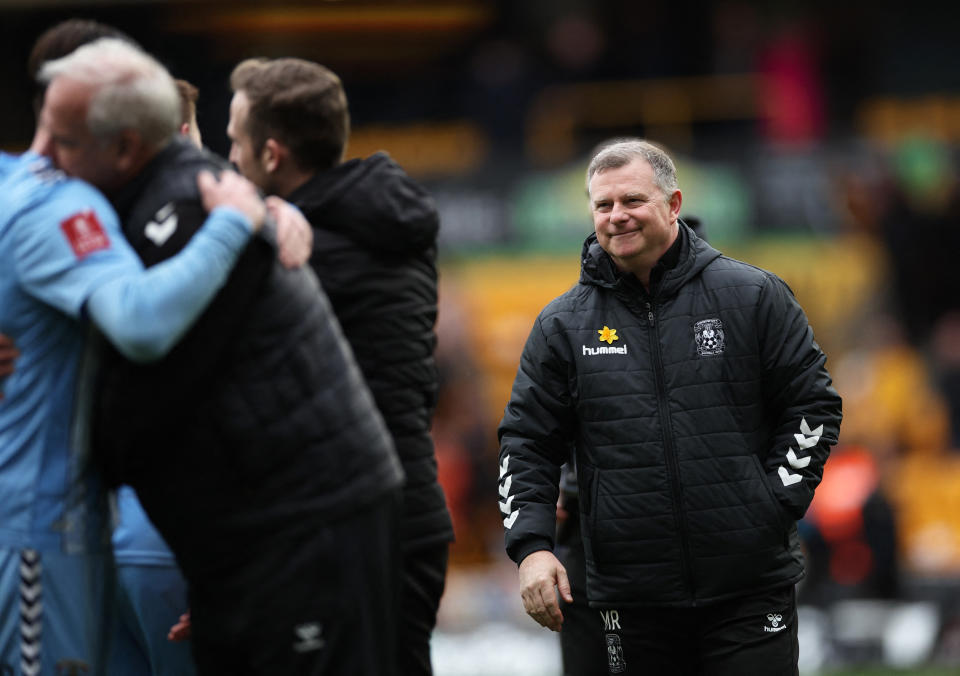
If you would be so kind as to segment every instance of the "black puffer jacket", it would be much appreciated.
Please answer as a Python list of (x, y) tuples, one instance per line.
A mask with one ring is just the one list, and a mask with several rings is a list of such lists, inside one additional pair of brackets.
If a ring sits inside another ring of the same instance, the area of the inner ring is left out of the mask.
[[(201, 318), (166, 358), (152, 365), (131, 364), (109, 351), (104, 365), (97, 419), (97, 447), (114, 480), (133, 485), (150, 517), (174, 551), (191, 585), (210, 587), (223, 583), (243, 562), (271, 554), (257, 546), (261, 539), (274, 538), (292, 523), (325, 522), (353, 512), (400, 486), (402, 475), (390, 438), (321, 289), (309, 266), (290, 271), (277, 264), (275, 250), (264, 237), (254, 237), (227, 282)], [(128, 239), (148, 266), (178, 251), (205, 219), (198, 197), (196, 172), (216, 166), (216, 160), (187, 144), (175, 143), (162, 152), (122, 194), (113, 196)]]
[(401, 534), (405, 549), (451, 541), (454, 533), (442, 490), (437, 480), (437, 468), (430, 428), (437, 395), (438, 380), (434, 358), (437, 303), (436, 241), (439, 224), (437, 212), (428, 194), (385, 154), (379, 153), (365, 159), (355, 159), (318, 174), (288, 197), (306, 216), (314, 228), (314, 253), (310, 261), (329, 299), (392, 436), (406, 476)]
[(570, 440), (575, 440), (590, 603), (596, 606), (644, 605), (689, 606), (792, 583), (804, 574), (795, 522), (809, 505), (839, 430), (841, 406), (804, 313), (782, 281), (770, 273), (721, 255), (681, 224), (680, 258), (650, 296), (633, 276), (620, 274), (592, 235), (584, 245), (580, 283), (544, 308), (531, 332), (501, 427), (500, 492), (508, 553), (517, 563), (535, 550), (552, 549), (558, 479)]

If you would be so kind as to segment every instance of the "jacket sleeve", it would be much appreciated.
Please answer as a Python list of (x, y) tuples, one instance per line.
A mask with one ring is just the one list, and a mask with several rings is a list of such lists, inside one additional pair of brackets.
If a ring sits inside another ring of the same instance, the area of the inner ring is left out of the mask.
[(87, 302), (88, 313), (107, 338), (129, 359), (137, 361), (153, 361), (167, 354), (189, 328), (225, 282), (232, 268), (250, 237), (250, 228), (245, 215), (232, 209), (220, 207), (212, 212), (205, 224), (190, 240), (179, 254), (143, 271), (112, 279), (96, 289)]
[(518, 564), (528, 555), (536, 551), (553, 549), (556, 524), (556, 508), (561, 465), (567, 460), (570, 443), (574, 439), (575, 413), (572, 407), (566, 362), (549, 345), (542, 329), (542, 314), (535, 324), (525, 345), (510, 399), (498, 431), (500, 441), (499, 472), (499, 506), (505, 529), (505, 542), (508, 555)]
[(758, 334), (762, 362), (764, 402), (772, 430), (767, 455), (763, 460), (768, 482), (782, 506), (793, 519), (800, 519), (804, 514), (821, 479), (830, 448), (837, 443), (842, 414), (840, 398), (825, 367), (826, 357), (815, 340), (806, 315), (785, 283), (774, 275), (769, 275), (761, 292), (758, 316)]

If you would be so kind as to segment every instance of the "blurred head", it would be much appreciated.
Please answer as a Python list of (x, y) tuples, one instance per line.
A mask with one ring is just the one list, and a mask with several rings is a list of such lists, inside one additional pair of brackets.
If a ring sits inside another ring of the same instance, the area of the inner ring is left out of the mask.
[(650, 143), (639, 139), (629, 139), (614, 142), (601, 148), (592, 159), (587, 170), (587, 184), (594, 224), (598, 242), (621, 270), (633, 273), (644, 283), (648, 283), (650, 271), (675, 240), (678, 232), (677, 220), (682, 202), (682, 195), (677, 186), (676, 170), (671, 159), (664, 151)]
[(227, 133), (231, 140), (230, 160), (249, 178), (269, 192), (284, 194), (283, 185), (290, 182), (285, 172), (310, 174), (334, 167), (342, 161), (349, 132), (349, 115), (346, 97), (340, 80), (332, 71), (316, 63), (293, 58), (272, 60), (252, 59), (240, 63), (231, 74), (231, 86), (235, 94), (231, 104), (230, 117)]
[(40, 140), (35, 142), (35, 150), (49, 156), (58, 167), (68, 174), (84, 179), (105, 191), (114, 190), (129, 181), (177, 132), (180, 126), (180, 107), (178, 94), (172, 78), (157, 61), (133, 45), (118, 39), (106, 38), (84, 45), (65, 57), (48, 62), (41, 68), (39, 79), (48, 86), (40, 118)]
[(175, 82), (180, 102), (180, 134), (189, 138), (198, 148), (202, 147), (202, 140), (196, 117), (196, 102), (199, 96), (198, 89), (186, 80), (176, 78)]
[[(28, 74), (31, 80), (36, 82), (40, 70), (44, 63), (66, 56), (81, 46), (106, 37), (121, 39), (136, 46), (135, 41), (117, 28), (91, 20), (79, 19), (69, 19), (53, 26), (40, 35), (34, 44), (28, 59)], [(34, 111), (38, 116), (42, 106), (45, 86), (40, 85), (34, 99)]]

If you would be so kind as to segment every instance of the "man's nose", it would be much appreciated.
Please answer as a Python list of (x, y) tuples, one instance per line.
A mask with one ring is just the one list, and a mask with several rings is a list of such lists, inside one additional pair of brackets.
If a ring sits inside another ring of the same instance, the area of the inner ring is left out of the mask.
[(41, 126), (36, 129), (34, 138), (31, 144), (30, 149), (35, 153), (49, 157), (53, 156), (52, 149), (51, 136), (44, 127)]
[(626, 221), (628, 217), (627, 211), (624, 209), (623, 205), (618, 202), (615, 202), (612, 208), (610, 218), (611, 221), (617, 223), (621, 223)]

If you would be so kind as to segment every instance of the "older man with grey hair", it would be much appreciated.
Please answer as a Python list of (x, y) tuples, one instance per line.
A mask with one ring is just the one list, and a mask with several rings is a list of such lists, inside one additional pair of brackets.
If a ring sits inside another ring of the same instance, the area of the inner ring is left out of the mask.
[[(94, 367), (91, 324), (129, 359), (150, 361), (167, 355), (220, 289), (255, 229), (262, 224), (266, 207), (251, 184), (233, 173), (220, 179), (204, 176), (202, 194), (211, 214), (182, 253), (147, 271), (124, 239), (115, 212), (100, 193), (81, 181), (69, 179), (33, 151), (16, 157), (0, 153), (0, 328), (17, 343), (16, 364), (5, 363), (0, 379), (4, 402), (0, 408), (0, 603), (5, 610), (0, 621), (0, 672), (48, 675), (70, 669), (96, 674), (105, 673), (104, 654), (113, 597), (104, 494), (88, 460), (89, 399)], [(48, 129), (38, 131), (34, 149), (51, 143)]]
[(179, 126), (179, 97), (173, 80), (164, 68), (150, 56), (122, 40), (110, 38), (86, 45), (66, 57), (45, 63), (37, 77), (48, 86), (40, 118), (40, 131), (43, 136), (40, 152), (49, 156), (57, 166), (69, 175), (84, 179), (111, 195), (129, 182), (177, 133)]
[(500, 426), (500, 502), (509, 556), (518, 563), (524, 609), (541, 625), (559, 631), (564, 618), (556, 596), (572, 601), (566, 572), (552, 552), (560, 467), (575, 448), (588, 601), (596, 610), (596, 631), (606, 645), (607, 670), (612, 674), (792, 675), (797, 673), (797, 617), (794, 585), (805, 572), (795, 524), (809, 505), (839, 431), (841, 404), (805, 315), (787, 286), (776, 275), (726, 257), (695, 235), (678, 217), (682, 201), (673, 161), (661, 148), (641, 139), (625, 139), (602, 147), (589, 164), (587, 182), (595, 232), (583, 244), (580, 283), (548, 305), (539, 315), (523, 351), (511, 398)]
[[(253, 238), (220, 294), (169, 357), (147, 367), (128, 362), (110, 348), (104, 354), (94, 425), (95, 450), (109, 480), (134, 486), (148, 515), (173, 550), (189, 584), (194, 657), (200, 674), (239, 673), (251, 674), (304, 673), (379, 675), (392, 674), (393, 628), (376, 620), (394, 615), (395, 503), (403, 476), (390, 438), (315, 276), (306, 266), (288, 270), (278, 263), (271, 227), (265, 235)], [(176, 137), (179, 114), (174, 83), (154, 59), (122, 41), (100, 40), (46, 65), (41, 72), (50, 82), (41, 117), (47, 152), (64, 171), (86, 178), (104, 191), (118, 210), (126, 237), (148, 267), (175, 254), (191, 239), (201, 219), (195, 177), (200, 170), (224, 167), (223, 161)]]

